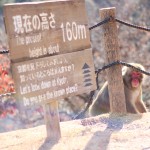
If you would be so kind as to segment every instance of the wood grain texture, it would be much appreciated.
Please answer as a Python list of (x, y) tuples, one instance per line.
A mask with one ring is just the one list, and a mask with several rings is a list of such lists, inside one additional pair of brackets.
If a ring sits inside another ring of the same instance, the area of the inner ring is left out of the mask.
[[(84, 0), (76, 0), (74, 1), (70, 0), (65, 1), (53, 1), (29, 3), (11, 4), (6, 4), (4, 7), (4, 17), (6, 30), (7, 32), (10, 51), (10, 55), (12, 62), (18, 62), (31, 59), (36, 58), (61, 54), (86, 49), (92, 46), (90, 44), (90, 39), (88, 25), (87, 16), (85, 8), (85, 4)], [(67, 41), (63, 42), (63, 32), (61, 27), (63, 23), (65, 35), (64, 35), (66, 40)], [(21, 27), (23, 33), (15, 31), (16, 26)], [(47, 29), (43, 29), (42, 23), (46, 23), (47, 20), (48, 24)], [(59, 47), (57, 52), (53, 53), (51, 49), (53, 47)], [(27, 28), (33, 31), (26, 31), (25, 23), (28, 23)], [(44, 13), (48, 15), (45, 18), (40, 15), (44, 14)], [(75, 34), (70, 35), (70, 30)], [(66, 38), (67, 35), (71, 38), (68, 40)], [(34, 25), (39, 29), (34, 29), (33, 25)], [(25, 21), (25, 16), (29, 17)], [(17, 18), (16, 23), (14, 20)], [(35, 22), (38, 24), (36, 26)], [(78, 34), (77, 36), (76, 38), (76, 34)], [(70, 36), (75, 36), (71, 37)]]
[[(116, 65), (118, 66), (114, 66), (108, 69), (107, 73), (108, 85), (110, 101), (110, 108), (112, 113), (126, 113), (126, 109), (125, 98), (123, 82), (122, 78), (121, 65)], [(104, 47), (106, 54), (107, 59), (107, 63), (111, 63), (115, 61), (120, 60), (120, 55), (118, 39), (118, 33), (117, 26), (115, 20), (111, 20), (111, 21), (103, 25), (103, 41)], [(115, 18), (115, 8), (105, 8), (100, 10), (100, 16), (101, 20), (103, 20), (108, 17), (113, 16), (111, 17)]]
[(55, 100), (51, 102), (47, 104), (46, 104), (43, 106), (44, 110), (45, 115), (44, 113), (44, 115), (46, 127), (47, 134), (47, 138), (50, 140), (53, 140), (58, 141), (61, 137), (60, 126), (59, 121), (60, 123), (58, 108), (58, 102)]

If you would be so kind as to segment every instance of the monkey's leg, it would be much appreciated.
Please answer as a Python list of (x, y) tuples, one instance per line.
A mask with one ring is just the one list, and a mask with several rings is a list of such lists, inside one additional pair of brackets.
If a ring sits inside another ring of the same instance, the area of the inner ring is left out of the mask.
[(90, 116), (96, 116), (100, 114), (100, 110), (97, 104), (93, 103), (95, 104), (91, 105), (90, 109), (89, 107), (89, 112)]
[(130, 103), (132, 102), (126, 101), (126, 108), (128, 113), (132, 113), (137, 114), (139, 113), (137, 109), (136, 110), (136, 106), (132, 106), (134, 105)]
[(147, 110), (145, 106), (143, 101), (139, 100), (136, 102), (136, 106), (139, 112), (142, 113), (148, 112), (147, 111)]
[(106, 81), (105, 83), (101, 89), (98, 93), (97, 96), (93, 102), (94, 103), (90, 106), (89, 111), (90, 116), (94, 116), (99, 115), (103, 113), (108, 113), (110, 110), (109, 98), (108, 89), (108, 84)]

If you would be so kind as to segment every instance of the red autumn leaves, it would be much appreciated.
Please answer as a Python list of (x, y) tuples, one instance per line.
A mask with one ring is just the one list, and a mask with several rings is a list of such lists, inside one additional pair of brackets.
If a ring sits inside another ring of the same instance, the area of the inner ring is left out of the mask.
[(0, 54), (0, 95), (7, 93), (11, 93), (14, 92), (14, 83), (10, 74), (10, 61), (8, 57), (8, 54)]

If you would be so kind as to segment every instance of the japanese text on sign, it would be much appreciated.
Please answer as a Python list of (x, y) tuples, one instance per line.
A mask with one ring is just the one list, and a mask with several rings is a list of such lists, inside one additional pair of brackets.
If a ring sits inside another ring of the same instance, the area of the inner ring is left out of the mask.
[(27, 33), (38, 30), (38, 31), (41, 30), (49, 30), (51, 28), (55, 28), (55, 21), (54, 14), (52, 13), (48, 14), (43, 12), (44, 13), (41, 13), (37, 15), (32, 15), (34, 16), (28, 15), (26, 14), (22, 16), (20, 15), (13, 16), (13, 21), (14, 29), (15, 33), (19, 34), (22, 33)]
[[(13, 72), (16, 83), (16, 90), (20, 98), (23, 99), (24, 105), (24, 106), (28, 106), (45, 102), (48, 100), (54, 99), (63, 98), (67, 96), (79, 94), (94, 89), (96, 84), (95, 83), (95, 77), (92, 73), (94, 70), (92, 63), (92, 57), (91, 53), (92, 53), (91, 49), (86, 50), (72, 53), (59, 55), (57, 56), (53, 56), (49, 58), (40, 58), (35, 61), (33, 60), (25, 62), (13, 64)], [(81, 57), (84, 55), (86, 57)], [(73, 56), (76, 55), (76, 57)]]

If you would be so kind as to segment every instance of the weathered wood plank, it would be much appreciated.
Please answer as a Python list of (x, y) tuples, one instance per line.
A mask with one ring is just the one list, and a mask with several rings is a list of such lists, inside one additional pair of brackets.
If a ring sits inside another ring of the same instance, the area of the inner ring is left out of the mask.
[(47, 104), (46, 104), (43, 106), (44, 110), (45, 115), (44, 113), (44, 115), (46, 127), (47, 133), (47, 137), (49, 140), (53, 140), (58, 141), (60, 138), (61, 137), (60, 126), (59, 122), (60, 122), (58, 110), (58, 101), (55, 100), (51, 102)]
[(85, 4), (84, 0), (76, 0), (74, 1), (70, 0), (65, 1), (53, 1), (29, 3), (11, 4), (6, 4), (4, 7), (4, 12), (5, 26), (7, 31), (8, 39), (10, 50), (10, 54), (12, 62), (17, 62), (30, 59), (41, 57), (61, 54), (86, 49), (92, 46), (90, 44), (90, 39), (87, 18), (85, 7)]
[(16, 92), (18, 96), (19, 99), (23, 99), (25, 107), (26, 106), (31, 106), (37, 104), (48, 102), (49, 102), (54, 99), (56, 100), (66, 97), (80, 94), (84, 93), (89, 92), (96, 89), (95, 72), (92, 55), (92, 51), (91, 49), (87, 49), (87, 50), (70, 53), (54, 56), (42, 58), (37, 59), (36, 61), (34, 60), (27, 61), (13, 64), (12, 68), (13, 76), (14, 79), (16, 84), (15, 83)]

